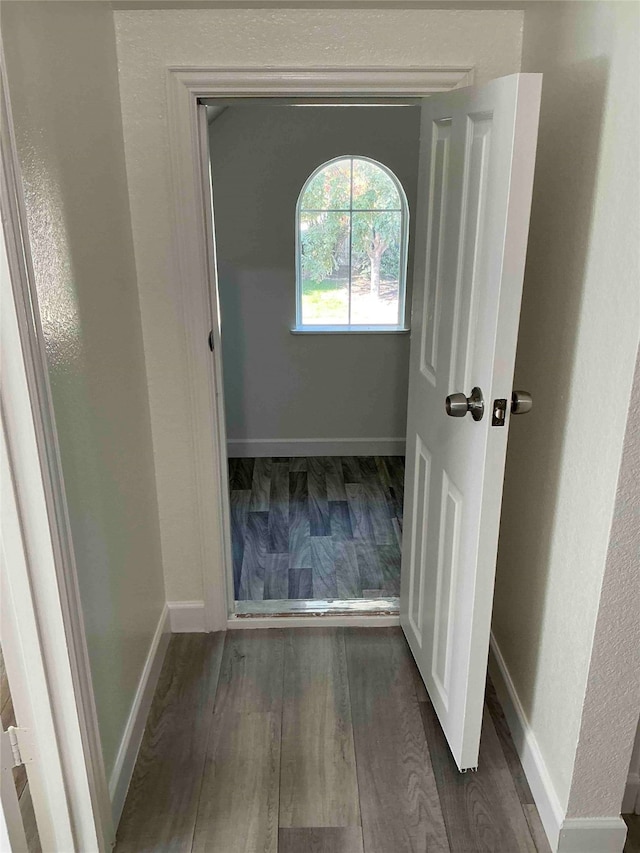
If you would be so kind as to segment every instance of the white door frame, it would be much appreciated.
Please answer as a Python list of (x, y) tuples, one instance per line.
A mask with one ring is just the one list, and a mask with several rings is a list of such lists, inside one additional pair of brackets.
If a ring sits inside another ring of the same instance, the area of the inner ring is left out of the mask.
[(13, 128), (3, 56), (0, 51), (0, 196), (5, 253), (1, 257), (2, 329), (0, 345), (3, 367), (1, 398), (2, 530), (2, 634), (3, 650), (19, 728), (23, 728), (29, 781), (42, 847), (51, 850), (80, 851), (109, 851), (115, 838), (103, 760), (55, 422), (30, 251), (21, 175)]
[[(196, 524), (202, 568), (206, 628), (211, 631), (262, 623), (274, 625), (274, 618), (233, 620), (233, 593), (228, 584), (231, 563), (230, 514), (227, 480), (227, 462), (218, 287), (213, 229), (207, 131), (199, 99), (222, 97), (272, 97), (355, 96), (420, 97), (473, 84), (473, 67), (430, 67), (202, 68), (168, 68), (168, 127), (169, 141), (174, 273), (182, 298), (189, 392), (190, 436), (197, 489), (198, 516)], [(209, 330), (213, 329), (214, 358), (208, 347)], [(354, 624), (354, 616), (341, 617)], [(304, 617), (306, 625), (314, 617)]]

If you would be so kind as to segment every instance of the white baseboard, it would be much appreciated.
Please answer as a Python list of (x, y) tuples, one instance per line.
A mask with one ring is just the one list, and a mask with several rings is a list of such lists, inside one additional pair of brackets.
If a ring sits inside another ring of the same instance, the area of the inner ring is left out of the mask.
[(492, 633), (490, 649), (489, 671), (505, 715), (518, 753), (552, 850), (556, 852), (564, 816), (564, 812), (553, 785), (541, 752), (534, 734), (530, 727), (502, 655), (495, 639)]
[(631, 772), (628, 777), (622, 803), (622, 814), (640, 814), (640, 773)]
[(173, 633), (200, 633), (207, 632), (204, 601), (179, 601), (177, 602), (167, 602), (171, 631)]
[(583, 818), (565, 819), (559, 837), (557, 853), (622, 853), (627, 833), (627, 828), (622, 817), (612, 818)]
[(228, 457), (273, 457), (296, 456), (369, 456), (373, 455), (388, 456), (404, 455), (406, 442), (405, 438), (311, 438), (307, 439), (248, 439), (227, 441)]
[(165, 603), (155, 631), (141, 675), (109, 782), (109, 788), (114, 826), (118, 825), (140, 746), (149, 711), (170, 637), (169, 610)]
[(513, 739), (551, 848), (554, 853), (622, 853), (626, 836), (626, 826), (621, 817), (601, 818), (566, 818), (535, 736), (530, 726), (501, 652), (495, 638), (492, 633), (490, 647), (489, 672), (507, 720)]

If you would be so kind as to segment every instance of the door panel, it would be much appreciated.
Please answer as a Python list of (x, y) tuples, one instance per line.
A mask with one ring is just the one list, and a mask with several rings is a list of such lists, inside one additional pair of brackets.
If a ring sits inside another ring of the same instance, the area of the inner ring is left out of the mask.
[[(404, 515), (405, 523), (403, 537), (410, 533), (411, 537), (411, 557), (408, 568), (410, 577), (409, 586), (408, 616), (412, 630), (421, 644), (422, 636), (424, 597), (426, 540), (429, 503), (431, 456), (419, 435), (416, 435), (416, 448), (413, 454), (414, 468), (413, 474), (407, 475), (407, 481), (414, 484), (412, 499), (407, 506), (414, 508)], [(406, 520), (411, 517), (410, 525)], [(404, 576), (402, 581), (404, 589)]]
[(433, 189), (430, 201), (428, 223), (428, 247), (429, 267), (427, 277), (427, 297), (425, 301), (425, 321), (422, 326), (422, 342), (421, 371), (425, 377), (435, 385), (437, 365), (438, 327), (434, 320), (438, 317), (442, 298), (443, 258), (443, 248), (447, 225), (449, 159), (451, 123), (448, 119), (440, 122), (435, 122), (433, 128), (433, 163), (431, 181)]
[[(510, 398), (514, 364), (533, 175), (541, 83), (541, 75), (522, 74), (496, 80), (483, 87), (464, 89), (426, 99), (422, 108), (420, 164), (413, 297), (406, 472), (405, 543), (402, 572), (401, 623), (459, 768), (477, 767), (509, 414), (503, 427), (491, 426), (493, 398)], [(469, 395), (475, 385), (483, 390), (485, 410), (482, 420), (447, 417), (444, 398), (455, 391)]]
[(492, 118), (488, 116), (470, 116), (465, 147), (458, 267), (454, 313), (454, 343), (451, 349), (451, 360), (450, 383), (452, 389), (467, 387), (472, 367), (473, 346), (476, 327), (476, 316), (478, 289), (478, 280), (481, 274), (483, 244), (481, 239), (486, 218), (486, 199), (488, 176), (488, 164), (492, 125)]

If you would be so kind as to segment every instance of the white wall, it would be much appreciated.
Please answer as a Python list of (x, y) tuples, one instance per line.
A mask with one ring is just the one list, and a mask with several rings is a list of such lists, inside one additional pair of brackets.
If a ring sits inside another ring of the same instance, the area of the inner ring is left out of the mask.
[[(295, 211), (299, 192), (312, 170), (340, 154), (358, 154), (383, 162), (397, 175), (407, 195), (412, 225), (415, 212), (419, 132), (419, 109), (408, 107), (344, 108), (240, 107), (231, 107), (210, 124), (210, 135), (216, 226), (216, 250), (219, 269), (227, 436), (229, 440), (334, 438), (366, 439), (392, 437), (404, 440), (406, 429), (409, 335), (292, 335), (290, 329), (295, 323)], [(409, 255), (408, 296), (410, 300), (412, 259)]]
[(201, 559), (194, 528), (198, 513), (194, 455), (187, 438), (189, 432), (185, 350), (180, 293), (172, 277), (171, 227), (168, 174), (166, 114), (166, 69), (170, 66), (244, 66), (287, 65), (297, 67), (337, 65), (347, 62), (355, 66), (384, 66), (473, 65), (479, 82), (519, 70), (523, 13), (516, 11), (475, 11), (347, 9), (187, 9), (189, 10), (115, 11), (122, 111), (133, 231), (149, 387), (167, 597), (171, 600), (201, 600), (203, 596)]
[(125, 170), (112, 13), (108, 3), (3, 3), (2, 26), (10, 92), (25, 187), (28, 219), (73, 538), (106, 771), (111, 772), (152, 637), (164, 604), (163, 582), (148, 403)]
[[(616, 815), (620, 810), (629, 768), (629, 759), (637, 726), (640, 707), (640, 434), (640, 354), (639, 350), (628, 415), (609, 542), (594, 637), (568, 807), (568, 818)], [(640, 750), (636, 759), (636, 768), (640, 767)]]
[[(544, 72), (538, 156), (515, 383), (533, 392), (533, 413), (512, 424), (508, 455), (494, 612), (493, 630), (564, 813), (568, 807), (615, 502), (618, 475), (640, 327), (640, 295), (638, 269), (638, 7), (635, 3), (531, 3), (525, 16), (523, 70)], [(611, 815), (611, 795), (604, 784), (583, 802), (571, 795), (571, 815)], [(629, 582), (629, 568), (619, 567), (610, 577), (618, 594)], [(613, 636), (617, 629), (615, 608), (611, 609), (604, 627)], [(623, 741), (627, 720), (621, 696), (618, 717)], [(632, 637), (617, 637), (620, 651)], [(599, 718), (599, 727), (614, 725), (612, 720)]]

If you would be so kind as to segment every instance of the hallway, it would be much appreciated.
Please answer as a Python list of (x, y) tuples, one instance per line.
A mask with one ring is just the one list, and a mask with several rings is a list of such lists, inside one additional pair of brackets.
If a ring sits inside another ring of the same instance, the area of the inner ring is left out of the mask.
[(493, 689), (488, 685), (478, 773), (458, 773), (400, 629), (312, 628), (281, 630), (238, 630), (225, 633), (173, 635), (162, 671), (119, 828), (117, 853), (152, 851), (206, 851), (212, 853), (390, 853), (438, 851), (512, 853), (549, 853), (541, 823)]

